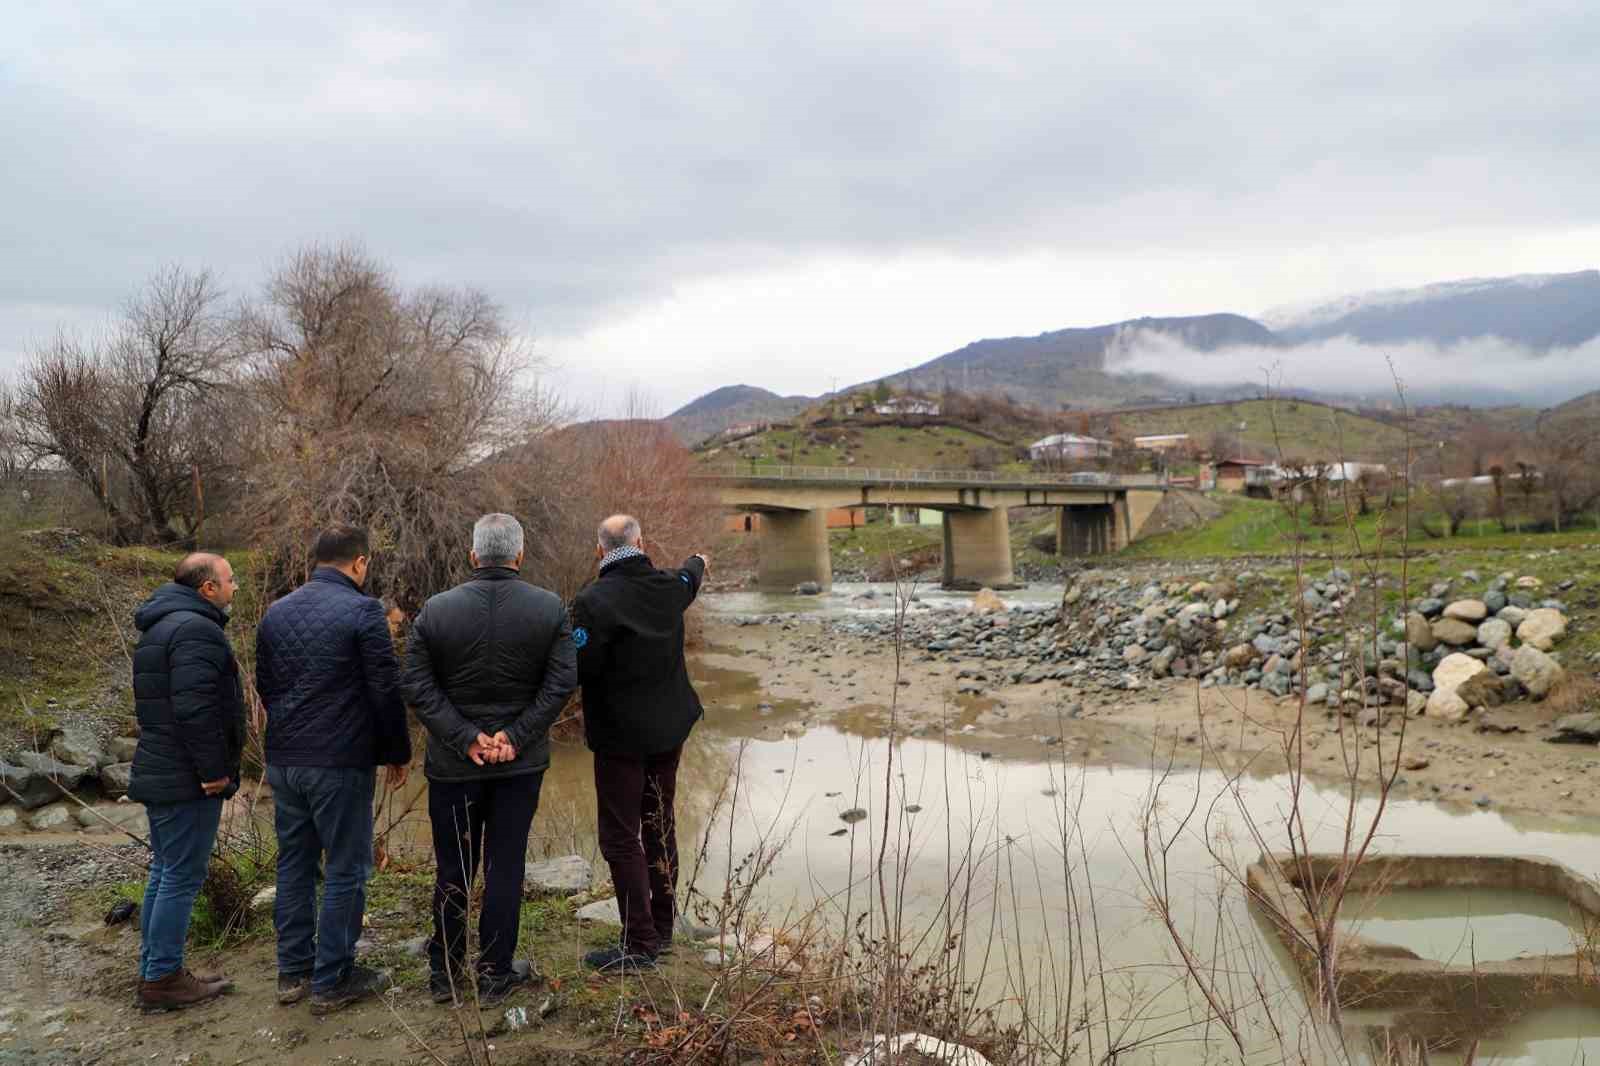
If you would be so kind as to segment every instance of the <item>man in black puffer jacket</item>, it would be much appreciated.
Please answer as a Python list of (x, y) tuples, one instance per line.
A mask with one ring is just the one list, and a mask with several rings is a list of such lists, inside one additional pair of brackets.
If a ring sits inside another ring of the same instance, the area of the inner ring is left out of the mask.
[(140, 735), (132, 765), (128, 797), (146, 805), (152, 857), (141, 917), (139, 1005), (147, 1011), (176, 1009), (212, 998), (230, 987), (224, 978), (190, 974), (183, 966), (184, 946), (195, 897), (204, 881), (225, 798), (238, 791), (244, 732), (243, 698), (235, 657), (223, 630), (237, 585), (230, 564), (219, 556), (195, 552), (178, 563), (172, 583), (161, 585), (133, 616), (141, 636), (133, 656), (133, 684)]
[(577, 646), (586, 738), (594, 756), (599, 848), (609, 865), (625, 925), (619, 947), (589, 952), (585, 963), (606, 973), (653, 968), (655, 957), (670, 946), (674, 929), (678, 862), (674, 806), (676, 776), (683, 745), (703, 711), (684, 662), (684, 614), (696, 597), (707, 568), (705, 555), (691, 555), (677, 571), (657, 569), (645, 553), (639, 522), (628, 514), (607, 518), (598, 532), (599, 577), (579, 592), (572, 607), (574, 642)]
[[(337, 1010), (387, 986), (384, 975), (354, 962), (373, 857), (373, 807), (377, 765), (386, 765), (388, 786), (398, 788), (405, 780), (411, 749), (392, 638), (381, 602), (363, 593), (371, 550), (365, 529), (335, 525), (319, 534), (314, 550), (317, 567), (305, 583), (270, 606), (257, 630), (257, 691), (267, 711), (265, 751), (274, 799), (278, 857), (274, 918), (277, 940), (279, 1002), (288, 1005), (310, 993), (314, 1015)], [(317, 912), (317, 873), (320, 865), (324, 876), (320, 917)]]
[(405, 695), (429, 733), (425, 766), (437, 872), (433, 906), (434, 934), (430, 944), (431, 990), (437, 1002), (448, 1002), (461, 987), (466, 937), (466, 906), (482, 855), (485, 885), (479, 925), (479, 1002), (497, 1002), (530, 978), (529, 964), (515, 960), (527, 841), (549, 758), (548, 731), (577, 685), (575, 653), (563, 605), (556, 595), (519, 579), (524, 540), (522, 526), (510, 515), (490, 514), (479, 519), (473, 531), (472, 580), (430, 598), (412, 626), (404, 675)]

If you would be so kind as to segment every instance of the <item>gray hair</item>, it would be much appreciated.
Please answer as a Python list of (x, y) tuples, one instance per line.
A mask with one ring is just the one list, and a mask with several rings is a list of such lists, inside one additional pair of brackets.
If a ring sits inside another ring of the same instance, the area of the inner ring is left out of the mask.
[(500, 513), (491, 513), (481, 517), (473, 528), (473, 550), (482, 566), (503, 566), (512, 564), (523, 551), (524, 543), (524, 532), (520, 523), (512, 516)]
[(609, 517), (600, 524), (598, 531), (598, 545), (607, 552), (623, 547), (638, 545), (642, 532), (639, 521), (631, 515), (619, 514)]

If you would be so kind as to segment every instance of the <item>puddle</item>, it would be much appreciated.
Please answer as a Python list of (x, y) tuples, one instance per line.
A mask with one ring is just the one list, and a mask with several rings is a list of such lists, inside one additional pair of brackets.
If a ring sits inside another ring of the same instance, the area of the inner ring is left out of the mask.
[(1584, 939), (1581, 919), (1566, 901), (1541, 893), (1468, 888), (1464, 889), (1400, 889), (1376, 895), (1352, 895), (1346, 902), (1341, 926), (1365, 938), (1407, 948), (1426, 959), (1455, 964), (1515, 958), (1520, 955), (1568, 954)]
[(1476, 1062), (1481, 1066), (1572, 1066), (1585, 1063), (1600, 1063), (1600, 1011), (1575, 1007), (1566, 1007), (1534, 1012), (1513, 1024), (1502, 1034), (1479, 1044)]

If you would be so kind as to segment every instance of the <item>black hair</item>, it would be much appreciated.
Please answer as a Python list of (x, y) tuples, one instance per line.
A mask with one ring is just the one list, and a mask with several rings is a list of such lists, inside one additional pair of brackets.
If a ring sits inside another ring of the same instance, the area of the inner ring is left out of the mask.
[(315, 563), (320, 564), (346, 565), (354, 562), (357, 558), (371, 555), (369, 534), (365, 528), (346, 524), (341, 524), (327, 527), (318, 535), (313, 548)]

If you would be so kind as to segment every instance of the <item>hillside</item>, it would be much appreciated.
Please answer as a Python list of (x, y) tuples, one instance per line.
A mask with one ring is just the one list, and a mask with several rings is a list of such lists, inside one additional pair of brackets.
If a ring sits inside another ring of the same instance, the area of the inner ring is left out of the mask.
[(743, 423), (782, 420), (799, 412), (812, 402), (810, 398), (799, 396), (786, 397), (759, 387), (741, 384), (720, 387), (699, 397), (668, 415), (666, 420), (680, 439), (689, 444), (694, 444), (726, 428)]
[(789, 465), (953, 469), (984, 469), (1025, 468), (1016, 461), (1014, 444), (997, 440), (965, 428), (946, 425), (904, 426), (890, 425), (807, 427), (770, 430), (721, 447), (706, 449), (699, 457), (708, 465)]
[(1354, 412), (1307, 400), (1279, 399), (1239, 401), (1116, 411), (1107, 414), (1116, 435), (1128, 437), (1151, 434), (1188, 433), (1196, 446), (1263, 458), (1290, 457), (1336, 460), (1381, 460), (1403, 450), (1405, 437), (1402, 429)]
[(1310, 307), (1276, 309), (1262, 316), (1285, 341), (1296, 343), (1346, 336), (1371, 344), (1424, 340), (1444, 345), (1484, 336), (1499, 337), (1540, 352), (1553, 348), (1576, 346), (1600, 336), (1600, 271), (1590, 270), (1567, 274), (1533, 275), (1453, 281), (1412, 289), (1399, 289), (1353, 295)]
[(1006, 392), (1036, 405), (1099, 406), (1174, 398), (1194, 390), (1156, 375), (1113, 374), (1107, 371), (1118, 352), (1128, 348), (1139, 334), (1154, 333), (1176, 339), (1192, 350), (1207, 352), (1237, 346), (1277, 347), (1280, 341), (1260, 323), (1232, 313), (1187, 317), (1146, 317), (1091, 327), (1061, 329), (1033, 336), (980, 340), (889, 377), (896, 387), (940, 391), (947, 387), (970, 391)]

